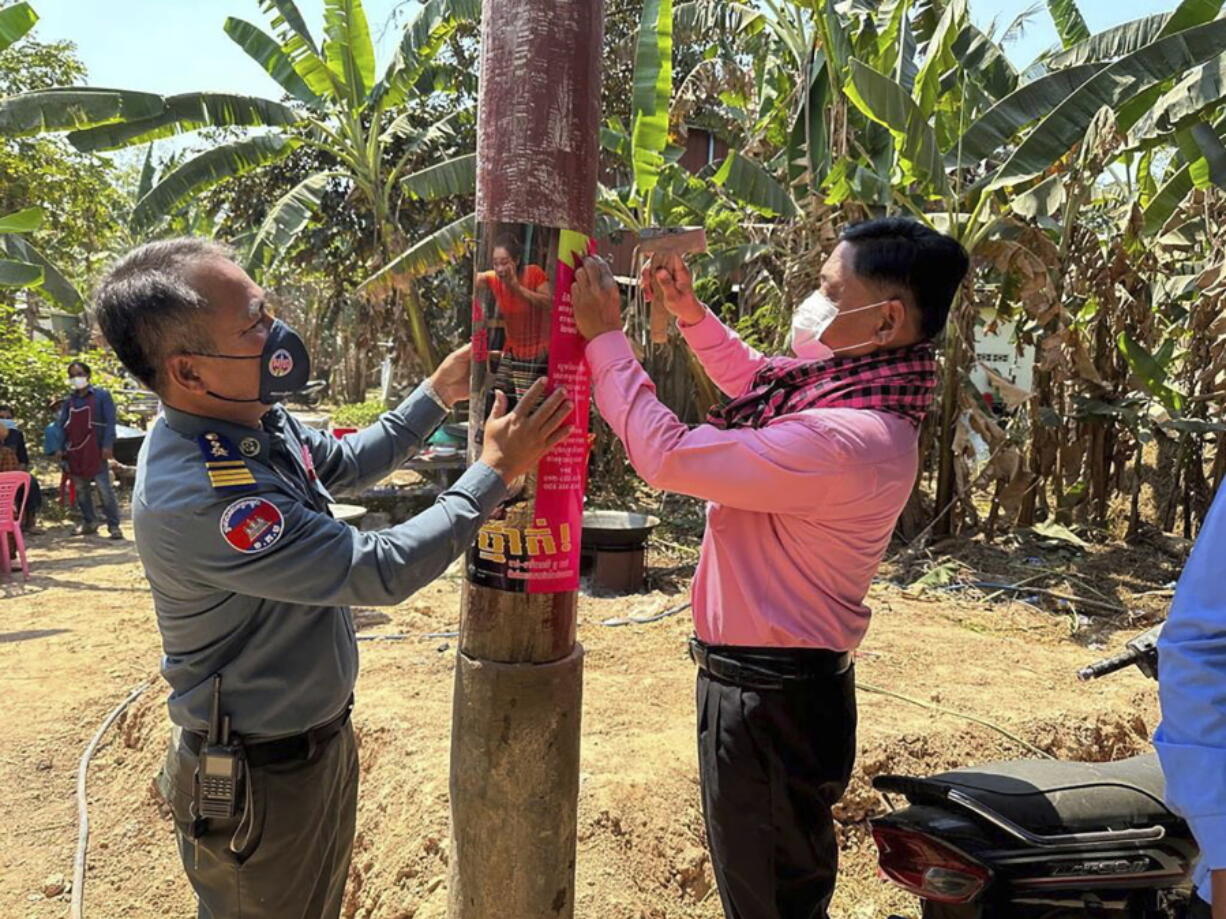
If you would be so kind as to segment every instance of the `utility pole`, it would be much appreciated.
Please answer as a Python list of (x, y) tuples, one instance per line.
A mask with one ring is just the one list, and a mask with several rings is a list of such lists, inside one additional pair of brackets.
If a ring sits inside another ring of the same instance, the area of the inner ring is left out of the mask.
[[(566, 387), (576, 406), (575, 434), (546, 457), (524, 487), (484, 529), (469, 556), (455, 682), (450, 782), (452, 826), (449, 895), (450, 919), (532, 919), (573, 917), (583, 650), (575, 641), (582, 496), (586, 481), (588, 380), (569, 302), (570, 282), (595, 228), (603, 0), (483, 0), (477, 165), (478, 274), (515, 255), (521, 284), (547, 274), (552, 305), (543, 312), (550, 380)], [(494, 342), (505, 363), (516, 356), (511, 324), (503, 321), (487, 285), (474, 304), (474, 361), (469, 442), (469, 460), (477, 458), (491, 387), (507, 388), (506, 376), (492, 366), (489, 334), (505, 334), (505, 342)], [(511, 395), (534, 365), (521, 355)]]

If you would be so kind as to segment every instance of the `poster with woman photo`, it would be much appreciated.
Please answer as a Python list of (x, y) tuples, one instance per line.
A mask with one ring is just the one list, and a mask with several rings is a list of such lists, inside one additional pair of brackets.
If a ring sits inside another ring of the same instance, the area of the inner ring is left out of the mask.
[(475, 584), (514, 592), (549, 593), (576, 590), (579, 582), (579, 550), (587, 460), (589, 384), (582, 343), (574, 324), (569, 294), (574, 274), (583, 256), (595, 250), (591, 239), (581, 234), (538, 225), (489, 222), (479, 225), (472, 313), (474, 380), (469, 456), (479, 455), (482, 426), (492, 407), (496, 390), (504, 393), (511, 409), (537, 379), (547, 377), (551, 388), (563, 386), (576, 407), (573, 433), (542, 460), (535, 472), (512, 484), (508, 499), (480, 533), (468, 561), (469, 579)]

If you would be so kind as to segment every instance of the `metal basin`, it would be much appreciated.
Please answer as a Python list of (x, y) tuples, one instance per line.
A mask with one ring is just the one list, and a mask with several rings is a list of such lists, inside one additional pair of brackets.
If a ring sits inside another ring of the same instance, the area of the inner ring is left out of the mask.
[(122, 464), (132, 466), (136, 465), (139, 451), (145, 437), (145, 432), (140, 429), (120, 424), (116, 424), (116, 438), (113, 449), (115, 459)]
[(641, 545), (646, 542), (652, 530), (661, 523), (657, 517), (636, 513), (611, 510), (590, 510), (583, 513), (583, 545), (594, 548), (608, 548)]

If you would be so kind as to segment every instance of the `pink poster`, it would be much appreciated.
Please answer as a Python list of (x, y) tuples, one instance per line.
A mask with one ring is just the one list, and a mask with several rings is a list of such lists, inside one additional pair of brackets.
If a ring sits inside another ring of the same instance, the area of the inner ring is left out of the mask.
[(505, 393), (512, 408), (537, 378), (547, 376), (551, 387), (563, 386), (576, 406), (573, 433), (542, 459), (536, 471), (513, 485), (507, 500), (481, 530), (469, 556), (468, 576), (474, 584), (513, 592), (550, 593), (576, 590), (579, 585), (579, 552), (587, 471), (590, 380), (583, 354), (584, 344), (575, 327), (570, 297), (574, 275), (583, 256), (596, 250), (593, 240), (579, 233), (532, 225), (490, 223), (480, 226), (473, 307), (474, 393), (469, 457), (480, 454), (480, 433), (497, 389)]

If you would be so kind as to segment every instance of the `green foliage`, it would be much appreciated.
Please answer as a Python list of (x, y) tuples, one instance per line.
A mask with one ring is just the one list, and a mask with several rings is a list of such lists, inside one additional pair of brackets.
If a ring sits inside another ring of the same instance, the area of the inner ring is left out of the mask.
[(345, 405), (340, 406), (332, 412), (332, 424), (337, 427), (353, 427), (364, 428), (374, 423), (387, 409), (380, 400), (370, 400), (365, 402)]
[(116, 358), (108, 352), (91, 350), (66, 358), (51, 341), (29, 339), (14, 307), (0, 304), (0, 403), (11, 405), (20, 424), (26, 429), (32, 448), (41, 441), (41, 430), (55, 418), (50, 403), (69, 394), (65, 371), (70, 360), (79, 358), (91, 366), (93, 383), (109, 390), (114, 397), (121, 420), (125, 418), (125, 382)]

